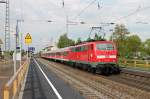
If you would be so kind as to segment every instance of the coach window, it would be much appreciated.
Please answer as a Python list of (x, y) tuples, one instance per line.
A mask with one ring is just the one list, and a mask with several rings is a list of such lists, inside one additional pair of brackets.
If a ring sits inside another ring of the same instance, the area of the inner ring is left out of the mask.
[(81, 46), (81, 51), (84, 51), (84, 46)]
[(78, 52), (78, 47), (76, 47), (75, 50), (75, 52)]
[(81, 48), (82, 47), (76, 47), (76, 52), (80, 52)]
[(73, 52), (76, 52), (76, 48), (73, 48)]
[(58, 54), (60, 57), (61, 53), (61, 52), (59, 52)]
[(88, 45), (85, 46), (85, 51), (89, 50), (88, 49)]
[(63, 52), (63, 56), (65, 56), (65, 52)]
[(76, 52), (76, 48), (73, 48), (73, 52)]
[(81, 47), (78, 47), (78, 52), (82, 51), (81, 50)]
[(75, 50), (75, 52), (78, 52), (78, 49), (80, 48), (76, 47)]
[(67, 56), (68, 54), (68, 52), (64, 52), (64, 56)]
[(74, 52), (75, 52), (75, 48), (71, 48), (71, 51)]

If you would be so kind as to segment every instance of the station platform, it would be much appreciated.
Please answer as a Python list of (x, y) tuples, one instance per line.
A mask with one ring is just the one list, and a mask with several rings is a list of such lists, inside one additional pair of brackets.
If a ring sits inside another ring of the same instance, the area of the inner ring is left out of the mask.
[(31, 59), (31, 61), (28, 72), (26, 80), (25, 85), (21, 99), (85, 99), (79, 92), (75, 90), (65, 82), (61, 79), (54, 73), (46, 67), (34, 59)]

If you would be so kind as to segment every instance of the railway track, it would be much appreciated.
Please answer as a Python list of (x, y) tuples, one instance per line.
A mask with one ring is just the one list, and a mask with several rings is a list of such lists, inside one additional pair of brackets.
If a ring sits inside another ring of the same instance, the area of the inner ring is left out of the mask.
[(137, 71), (126, 69), (122, 69), (122, 71), (120, 75), (117, 75), (108, 77), (108, 79), (112, 79), (111, 80), (126, 84), (133, 87), (138, 88), (142, 90), (144, 90), (148, 92), (150, 92), (150, 73), (146, 72)]
[(42, 59), (37, 59), (43, 64), (44, 64), (50, 69), (54, 72), (61, 78), (67, 82), (72, 86), (81, 92), (86, 98), (91, 99), (150, 99), (150, 93), (136, 88), (134, 88), (124, 84), (118, 83), (114, 81), (107, 79), (103, 76), (97, 75), (93, 75), (89, 73), (76, 69), (70, 67), (57, 63), (47, 61)]

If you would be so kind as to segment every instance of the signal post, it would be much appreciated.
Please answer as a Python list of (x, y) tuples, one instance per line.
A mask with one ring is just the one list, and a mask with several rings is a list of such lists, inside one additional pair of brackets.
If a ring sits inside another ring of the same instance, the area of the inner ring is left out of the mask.
[(32, 38), (30, 34), (28, 32), (25, 37), (25, 43), (27, 46), (27, 59), (28, 61), (29, 53), (29, 46), (32, 42)]

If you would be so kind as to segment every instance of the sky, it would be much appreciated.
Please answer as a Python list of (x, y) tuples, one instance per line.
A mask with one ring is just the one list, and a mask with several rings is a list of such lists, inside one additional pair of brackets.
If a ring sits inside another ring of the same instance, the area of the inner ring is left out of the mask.
[[(106, 25), (106, 23), (124, 24), (127, 28), (132, 34), (136, 34), (144, 41), (149, 38), (150, 38), (150, 32), (149, 34), (150, 28), (150, 7), (150, 0), (16, 0), (10, 0), (10, 19), (11, 41), (11, 49), (15, 49), (15, 35), (14, 37), (15, 31), (16, 21), (17, 19), (21, 20), (25, 20), (19, 24), (20, 33), (21, 31), (23, 34), (23, 39), (27, 33), (30, 33), (32, 37), (33, 41), (31, 45), (30, 46), (36, 47), (36, 51), (39, 51), (50, 44), (58, 41), (59, 36), (66, 32), (67, 31), (66, 26), (66, 20), (73, 22), (72, 25), (69, 22), (68, 31), (68, 36), (73, 39), (75, 40), (80, 37), (82, 40), (87, 39), (91, 29), (91, 27), (96, 26), (100, 26), (104, 28), (101, 32), (107, 33), (106, 34), (106, 39), (107, 37), (108, 39), (112, 32), (108, 30), (115, 28), (113, 27), (116, 25)], [(5, 6), (4, 4), (0, 4), (0, 37), (3, 41), (4, 39), (4, 33), (5, 13)], [(23, 42), (23, 46), (26, 50), (27, 47)], [(85, 22), (85, 24), (80, 24), (80, 22)], [(94, 34), (94, 31), (91, 36), (91, 38)], [(98, 2), (100, 6), (98, 9)], [(53, 22), (48, 22), (48, 20), (50, 20)], [(64, 1), (64, 8), (63, 5), (63, 1)]]

